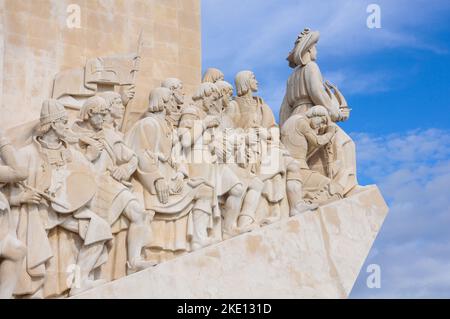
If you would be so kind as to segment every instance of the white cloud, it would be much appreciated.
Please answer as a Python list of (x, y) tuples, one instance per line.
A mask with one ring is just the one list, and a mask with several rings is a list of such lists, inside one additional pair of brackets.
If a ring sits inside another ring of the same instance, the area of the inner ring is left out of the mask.
[[(321, 39), (319, 43), (319, 55), (327, 57), (337, 55), (351, 57), (380, 51), (389, 48), (403, 47), (427, 50), (437, 53), (446, 53), (447, 49), (441, 43), (432, 43), (428, 32), (410, 32), (414, 28), (436, 29), (440, 21), (446, 23), (446, 15), (450, 10), (450, 4), (446, 1), (436, 1), (432, 3), (401, 1), (377, 0), (381, 8), (382, 29), (369, 29), (366, 25), (367, 14), (366, 9), (370, 1), (343, 0), (339, 1), (301, 1), (295, 0), (271, 1), (248, 0), (244, 1), (204, 0), (203, 5), (204, 44), (206, 63), (222, 61), (228, 69), (241, 68), (246, 65), (253, 68), (271, 63), (283, 62), (297, 35), (305, 26), (321, 31)], [(429, 21), (435, 21), (432, 26)]]
[(382, 289), (370, 289), (365, 286), (365, 269), (364, 267), (351, 297), (379, 297), (383, 298), (398, 297), (450, 297), (450, 234), (448, 230), (450, 226), (450, 131), (431, 129), (383, 136), (374, 136), (366, 134), (352, 134), (357, 144), (359, 175), (378, 184), (391, 209), (365, 265), (376, 263), (382, 267)]
[[(374, 1), (357, 1), (353, 0), (325, 1), (289, 0), (277, 1), (240, 0), (204, 0), (202, 4), (203, 8), (203, 66), (208, 67), (217, 67), (225, 71), (226, 79), (231, 82), (238, 71), (245, 69), (254, 70), (262, 85), (260, 95), (266, 99), (275, 110), (280, 106), (284, 93), (284, 85), (291, 71), (285, 59), (299, 33), (306, 27), (321, 31), (321, 38), (318, 45), (319, 53), (319, 64), (323, 69), (324, 75), (342, 89), (347, 95), (385, 92), (402, 86), (404, 82), (398, 79), (402, 76), (414, 77), (413, 70), (406, 69), (395, 75), (390, 67), (373, 69), (365, 63), (361, 63), (365, 56), (392, 49), (404, 48), (427, 51), (436, 54), (446, 53), (447, 49), (443, 43), (435, 43), (436, 38), (430, 37), (430, 31), (439, 31), (439, 25), (446, 26), (446, 13), (450, 13), (450, 2), (442, 0), (431, 2), (412, 2), (404, 0), (391, 1), (385, 0), (375, 1), (381, 8), (382, 29), (369, 29), (366, 25), (367, 14), (366, 7)], [(359, 59), (359, 63), (355, 63), (355, 59)]]

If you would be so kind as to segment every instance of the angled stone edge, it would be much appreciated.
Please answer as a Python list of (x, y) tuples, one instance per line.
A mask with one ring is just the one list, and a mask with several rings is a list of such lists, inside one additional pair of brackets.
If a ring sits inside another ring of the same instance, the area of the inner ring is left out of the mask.
[(347, 198), (321, 207), (315, 212), (308, 212), (259, 229), (192, 253), (185, 255), (132, 275), (90, 290), (72, 298), (347, 298), (364, 262), (388, 212), (388, 208), (381, 194), (375, 184), (364, 188)]

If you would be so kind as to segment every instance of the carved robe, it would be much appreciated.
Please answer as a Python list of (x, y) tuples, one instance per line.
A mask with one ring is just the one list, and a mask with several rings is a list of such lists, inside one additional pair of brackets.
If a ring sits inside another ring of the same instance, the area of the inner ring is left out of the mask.
[[(13, 214), (11, 212), (9, 203), (7, 197), (0, 191), (0, 265), (1, 269), (0, 286), (0, 298), (11, 298), (13, 292), (18, 278), (18, 272), (10, 269), (11, 266), (3, 267), (4, 258), (11, 258), (8, 254), (8, 250), (12, 249), (15, 255), (13, 259), (5, 262), (11, 263), (12, 261), (17, 268), (23, 261), (25, 250), (24, 244), (18, 241), (15, 225), (16, 225)], [(0, 187), (3, 192), (3, 186), (8, 183), (15, 183), (25, 179), (25, 169), (20, 167), (15, 156), (13, 147), (4, 139), (0, 137), (0, 162), (7, 165), (0, 165)], [(1, 282), (6, 276), (10, 277), (5, 282)]]
[[(191, 106), (184, 109), (180, 122), (180, 129), (188, 129), (192, 137), (196, 136), (196, 132), (200, 133), (198, 138), (194, 141), (190, 147), (183, 148), (183, 156), (188, 160), (189, 176), (191, 177), (203, 180), (209, 185), (213, 186), (214, 192), (210, 199), (211, 206), (204, 211), (210, 214), (210, 220), (209, 224), (212, 241), (217, 240), (221, 240), (222, 236), (221, 231), (221, 213), (219, 203), (219, 199), (223, 199), (222, 196), (229, 192), (236, 184), (243, 184), (233, 170), (232, 167), (225, 164), (221, 164), (215, 152), (215, 143), (222, 143), (221, 138), (222, 134), (220, 127), (203, 130), (203, 121), (208, 116), (206, 112), (195, 106)], [(216, 114), (220, 121), (221, 113)]]
[[(111, 176), (112, 171), (118, 167), (124, 167), (129, 177), (136, 171), (138, 160), (136, 154), (124, 142), (124, 136), (113, 128), (106, 128), (97, 132), (84, 128), (82, 121), (76, 121), (72, 130), (81, 137), (82, 148), (87, 156), (92, 162), (94, 168), (98, 175), (97, 180), (99, 188), (90, 205), (91, 210), (104, 219), (111, 225), (114, 238), (110, 245), (109, 258), (107, 264), (102, 267), (102, 271), (101, 278), (112, 280), (117, 279), (126, 275), (127, 250), (126, 241), (126, 237), (129, 221), (122, 213), (131, 200), (139, 200), (137, 196), (133, 193), (132, 184), (126, 181), (119, 182)], [(92, 155), (87, 144), (83, 144), (83, 140), (87, 141), (90, 139), (103, 143), (104, 149), (98, 154)]]
[(238, 120), (235, 124), (235, 126), (245, 129), (256, 127), (260, 127), (269, 128), (276, 126), (276, 122), (272, 111), (269, 106), (265, 103), (263, 99), (259, 97), (254, 97), (250, 100), (245, 97), (235, 97), (234, 100), (238, 105), (239, 115)]
[[(138, 156), (139, 162), (133, 183), (135, 190), (141, 194), (146, 209), (155, 213), (151, 226), (152, 232), (152, 239), (148, 247), (147, 258), (158, 262), (179, 254), (190, 251), (190, 240), (193, 232), (192, 209), (197, 205), (196, 200), (199, 194), (209, 188), (203, 180), (188, 178), (187, 169), (180, 160), (178, 152), (180, 148), (177, 134), (165, 118), (151, 114), (136, 123), (127, 134), (125, 140)], [(160, 179), (165, 179), (169, 185), (170, 193), (167, 203), (163, 204), (158, 198), (155, 183)], [(176, 177), (183, 175), (183, 187), (180, 193), (173, 192), (176, 181)]]
[[(30, 295), (43, 288), (43, 297), (59, 296), (69, 289), (67, 282), (69, 266), (77, 263), (77, 255), (81, 245), (88, 245), (103, 244), (103, 242), (112, 238), (110, 227), (104, 220), (91, 211), (86, 206), (73, 213), (65, 214), (58, 213), (47, 205), (24, 204), (19, 207), (13, 207), (12, 212), (17, 223), (18, 238), (27, 245), (27, 254), (20, 279), (14, 295)], [(90, 174), (95, 174), (91, 166), (81, 153), (70, 147), (64, 142), (56, 149), (50, 149), (43, 147), (35, 137), (32, 143), (19, 150), (19, 156), (22, 165), (28, 168), (28, 177), (25, 183), (30, 186), (43, 192), (47, 190), (65, 191), (65, 178), (69, 172), (86, 172)], [(106, 260), (106, 249), (99, 258), (94, 268), (101, 266)], [(19, 189), (13, 189), (13, 194), (22, 191)]]
[(321, 105), (327, 108), (333, 121), (335, 121), (340, 117), (339, 104), (335, 102), (325, 89), (322, 75), (319, 67), (316, 62), (311, 61), (304, 65), (297, 66), (288, 79), (286, 88), (286, 92), (280, 111), (280, 126), (282, 127), (284, 123), (291, 115), (304, 113), (313, 106), (317, 105)]
[[(297, 66), (287, 81), (286, 93), (280, 111), (280, 126), (283, 127), (284, 123), (292, 116), (296, 114), (304, 114), (312, 107), (316, 105), (321, 105), (328, 109), (331, 118), (334, 122), (338, 121), (340, 117), (340, 107), (339, 102), (335, 96), (325, 87), (320, 69), (315, 61), (311, 61), (304, 65)], [(331, 178), (342, 187), (342, 195), (346, 194), (358, 185), (356, 171), (356, 154), (355, 145), (352, 139), (339, 127), (332, 147), (334, 156), (333, 163), (335, 174)], [(318, 171), (324, 175), (327, 175), (325, 169), (327, 165), (324, 161), (324, 156), (323, 152), (319, 152), (310, 158), (309, 163), (310, 168)]]
[(252, 134), (256, 134), (251, 128), (261, 128), (265, 130), (270, 138), (267, 139), (257, 138), (256, 143), (256, 151), (251, 152), (257, 155), (256, 166), (252, 169), (255, 175), (259, 177), (264, 183), (264, 187), (262, 193), (267, 200), (268, 207), (266, 215), (274, 215), (279, 216), (280, 212), (280, 204), (286, 206), (286, 169), (284, 151), (279, 139), (279, 133), (272, 110), (260, 97), (254, 97), (250, 99), (246, 97), (236, 97), (235, 101), (239, 104), (240, 120), (237, 126)]
[[(12, 151), (12, 146), (0, 139), (0, 162), (7, 165), (0, 165), (0, 188), (3, 192), (3, 188), (8, 183), (13, 183), (22, 180), (24, 174), (17, 166), (17, 159), (14, 158)], [(0, 260), (2, 254), (1, 243), (4, 238), (9, 235), (17, 238), (14, 219), (11, 213), (9, 203), (7, 197), (0, 191)]]
[[(300, 174), (304, 192), (303, 196), (307, 199), (311, 199), (314, 201), (327, 201), (337, 190), (331, 179), (317, 171), (310, 168), (308, 164), (308, 160), (317, 153), (324, 150), (321, 154), (326, 154), (326, 149), (330, 147), (333, 140), (334, 134), (328, 133), (319, 135), (311, 128), (309, 119), (305, 115), (299, 114), (294, 114), (285, 123), (281, 132), (281, 140), (283, 144), (287, 149), (292, 157), (294, 157), (300, 164)], [(328, 189), (332, 185), (332, 194), (328, 194)], [(335, 130), (338, 127), (334, 124), (331, 124)], [(326, 158), (325, 162), (330, 162)]]

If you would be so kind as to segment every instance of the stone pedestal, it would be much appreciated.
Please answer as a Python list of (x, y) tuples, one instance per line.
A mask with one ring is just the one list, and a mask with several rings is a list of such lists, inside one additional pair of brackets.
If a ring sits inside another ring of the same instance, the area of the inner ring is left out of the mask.
[(367, 186), (345, 199), (322, 206), (315, 212), (309, 212), (279, 222), (161, 264), (157, 266), (83, 293), (74, 298), (328, 298), (347, 298), (350, 292), (367, 255), (389, 209), (376, 186)]

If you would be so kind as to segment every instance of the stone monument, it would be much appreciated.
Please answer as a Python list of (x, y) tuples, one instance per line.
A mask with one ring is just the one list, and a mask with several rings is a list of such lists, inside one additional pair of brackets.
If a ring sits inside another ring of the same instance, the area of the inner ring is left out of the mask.
[[(0, 87), (2, 114), (0, 133), (0, 298), (282, 298), (347, 298), (387, 212), (387, 207), (376, 186), (361, 186), (357, 183), (355, 144), (338, 123), (350, 119), (350, 109), (343, 95), (336, 86), (324, 80), (318, 66), (316, 45), (320, 37), (319, 32), (306, 29), (299, 35), (287, 59), (293, 71), (288, 80), (278, 125), (271, 109), (258, 94), (258, 82), (253, 71), (244, 70), (235, 75), (235, 87), (225, 81), (223, 71), (211, 67), (201, 77), (200, 60), (200, 0), (84, 1), (80, 4), (51, 0), (40, 1), (38, 6), (27, 0), (1, 0)], [(80, 14), (78, 27), (67, 23), (69, 7)]]

